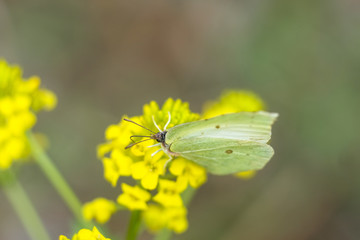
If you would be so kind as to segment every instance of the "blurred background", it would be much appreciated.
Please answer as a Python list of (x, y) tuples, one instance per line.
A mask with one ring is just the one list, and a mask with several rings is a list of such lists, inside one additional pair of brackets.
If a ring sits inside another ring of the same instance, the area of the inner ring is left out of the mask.
[[(205, 101), (217, 98), (224, 89), (249, 89), (260, 95), (268, 105), (268, 110), (281, 113), (274, 127), (272, 143), (276, 153), (270, 163), (251, 180), (240, 180), (231, 176), (223, 177), (210, 176), (207, 184), (201, 187), (189, 208), (189, 230), (173, 239), (246, 239), (250, 240), (309, 239), (360, 239), (360, 164), (358, 155), (360, 139), (357, 126), (360, 121), (359, 107), (360, 99), (360, 0), (313, 0), (169, 1), (46, 1), (0, 0), (0, 56), (13, 64), (22, 65), (25, 78), (35, 74), (42, 78), (42, 86), (56, 92), (59, 102), (58, 107), (52, 112), (40, 114), (35, 130), (47, 134), (51, 144), (48, 152), (83, 203), (99, 196), (116, 199), (121, 187), (113, 188), (104, 180), (102, 164), (96, 157), (96, 146), (104, 141), (104, 131), (107, 126), (118, 122), (123, 114), (140, 115), (144, 104), (153, 99), (161, 103), (169, 97), (178, 98), (189, 102), (193, 111), (200, 112)], [(20, 180), (40, 213), (53, 239), (60, 234), (70, 235), (72, 216), (36, 164), (29, 164), (21, 169)], [(0, 239), (29, 239), (24, 229), (4, 195), (0, 191)], [(129, 214), (119, 211), (108, 224), (112, 232), (119, 233), (126, 228)], [(140, 239), (151, 239), (146, 234)]]

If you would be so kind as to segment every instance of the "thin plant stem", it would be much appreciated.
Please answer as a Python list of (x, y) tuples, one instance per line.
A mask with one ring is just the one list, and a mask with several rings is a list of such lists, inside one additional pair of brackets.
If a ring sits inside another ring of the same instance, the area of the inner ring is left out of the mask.
[(190, 203), (196, 192), (196, 189), (189, 186), (183, 193), (182, 196), (183, 201), (185, 206), (188, 206)]
[[(196, 192), (196, 189), (193, 188), (189, 186), (182, 194), (182, 198), (185, 206), (188, 206)], [(156, 235), (154, 239), (157, 240), (166, 240), (170, 239), (172, 235), (172, 231), (166, 228), (164, 228)]]
[(126, 238), (126, 240), (136, 240), (137, 238), (138, 233), (141, 223), (141, 212), (139, 211), (132, 211), (131, 214), (129, 223)]
[(37, 141), (31, 132), (28, 132), (27, 135), (30, 145), (33, 156), (40, 167), (49, 180), (57, 191), (80, 224), (84, 227), (90, 227), (90, 224), (84, 220), (82, 215), (81, 208), (82, 207), (81, 203), (73, 191), (47, 155)]
[(9, 170), (0, 174), (7, 174), (6, 181), (2, 184), (2, 188), (6, 196), (20, 219), (26, 230), (30, 236), (34, 240), (51, 240), (42, 222), (35, 209), (23, 188), (16, 178), (14, 174)]

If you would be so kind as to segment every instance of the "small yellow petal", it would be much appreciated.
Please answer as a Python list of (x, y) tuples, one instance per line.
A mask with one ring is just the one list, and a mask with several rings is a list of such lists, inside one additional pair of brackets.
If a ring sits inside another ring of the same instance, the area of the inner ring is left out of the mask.
[(119, 125), (111, 125), (106, 129), (105, 133), (105, 137), (107, 140), (111, 140), (118, 137), (120, 134), (121, 136), (121, 129)]
[(96, 221), (102, 224), (108, 221), (113, 213), (116, 211), (116, 206), (114, 202), (110, 200), (103, 198), (97, 198), (92, 201), (84, 204), (82, 209), (83, 215), (86, 220), (89, 220), (96, 219)]
[(104, 157), (105, 155), (106, 154), (112, 150), (113, 148), (114, 147), (110, 144), (108, 143), (104, 143), (97, 146), (97, 157), (100, 158)]
[(148, 172), (148, 168), (146, 167), (146, 163), (143, 161), (142, 161), (132, 164), (131, 169), (132, 175), (134, 179), (140, 179), (144, 177), (147, 173)]
[(186, 161), (182, 158), (177, 158), (175, 159), (171, 162), (171, 166), (170, 166), (169, 170), (173, 175), (178, 176), (182, 174), (186, 165)]
[(250, 171), (246, 171), (240, 172), (235, 174), (236, 177), (241, 178), (246, 180), (249, 179), (253, 178), (256, 174), (256, 171), (254, 170), (248, 170)]
[(108, 158), (105, 158), (101, 161), (103, 161), (104, 171), (104, 178), (111, 183), (113, 187), (115, 187), (117, 183), (119, 176), (120, 178), (120, 173), (117, 167), (117, 166), (112, 159)]
[(156, 188), (158, 181), (159, 175), (155, 173), (151, 172), (148, 172), (141, 180), (141, 185), (146, 189), (150, 190), (154, 190)]
[(70, 240), (70, 239), (63, 235), (60, 235), (59, 238), (59, 240)]

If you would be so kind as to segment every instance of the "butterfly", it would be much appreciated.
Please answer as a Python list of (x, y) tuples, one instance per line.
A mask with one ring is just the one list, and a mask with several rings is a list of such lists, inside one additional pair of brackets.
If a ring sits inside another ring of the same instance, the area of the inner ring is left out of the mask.
[(179, 156), (194, 162), (206, 168), (208, 172), (218, 175), (223, 175), (252, 170), (258, 170), (264, 167), (274, 154), (273, 148), (267, 144), (271, 137), (271, 128), (278, 115), (277, 113), (260, 112), (245, 112), (226, 114), (207, 119), (177, 125), (167, 130), (166, 128), (171, 121), (171, 117), (169, 112), (169, 119), (163, 130), (159, 129), (153, 117), (154, 124), (158, 128), (159, 132), (155, 132), (128, 119), (123, 119), (140, 126), (153, 133), (148, 136), (141, 136), (135, 135), (130, 137), (148, 137), (148, 139), (142, 141), (129, 144), (126, 149), (138, 143), (152, 139), (156, 140), (159, 143), (152, 146), (160, 145), (161, 147), (155, 154), (162, 149), (170, 158), (168, 162), (174, 158)]

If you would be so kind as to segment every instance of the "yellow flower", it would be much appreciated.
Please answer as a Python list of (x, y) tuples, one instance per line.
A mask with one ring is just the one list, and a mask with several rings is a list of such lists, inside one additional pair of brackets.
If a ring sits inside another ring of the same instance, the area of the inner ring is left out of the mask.
[(56, 96), (51, 92), (45, 89), (40, 89), (40, 79), (37, 77), (31, 77), (28, 79), (23, 79), (21, 69), (17, 66), (8, 65), (5, 61), (0, 59), (0, 169), (6, 169), (10, 167), (14, 161), (22, 161), (26, 159), (30, 153), (29, 148), (29, 144), (25, 133), (35, 125), (36, 121), (36, 117), (35, 112), (45, 109), (46, 110), (50, 110), (54, 108), (56, 104)]
[(168, 220), (166, 214), (164, 214), (164, 207), (160, 206), (161, 205), (150, 204), (148, 208), (147, 209), (143, 211), (142, 216), (143, 219), (145, 224), (150, 232), (155, 233), (162, 229), (166, 226), (167, 220)]
[(167, 213), (168, 222), (167, 224), (167, 228), (168, 228), (179, 234), (184, 232), (187, 230), (188, 226), (188, 222), (186, 218), (187, 212), (186, 208), (184, 207), (180, 207), (178, 208), (168, 208), (166, 213)]
[(205, 104), (203, 113), (202, 118), (209, 118), (217, 116), (223, 114), (240, 112), (244, 111), (251, 112), (262, 110), (265, 108), (265, 105), (261, 98), (254, 93), (250, 91), (240, 90), (226, 90), (221, 96), (219, 100), (215, 101), (211, 101)]
[(143, 210), (147, 208), (147, 204), (146, 202), (150, 200), (151, 196), (150, 193), (145, 190), (144, 190), (137, 186), (133, 187), (123, 183), (122, 186), (123, 193), (118, 197), (117, 202), (122, 205), (130, 209), (131, 210)]
[[(208, 102), (205, 106), (203, 112), (202, 118), (209, 118), (217, 116), (223, 114), (233, 113), (245, 111), (250, 112), (254, 112), (266, 109), (265, 108), (265, 104), (261, 98), (254, 93), (250, 91), (238, 90), (226, 90), (221, 96), (219, 100), (215, 101)], [(244, 172), (241, 172), (234, 175), (240, 178), (247, 179), (252, 178), (256, 173), (256, 171), (248, 171)]]
[(169, 112), (171, 116), (171, 122), (167, 127), (168, 129), (176, 125), (184, 123), (189, 122), (195, 121), (199, 119), (199, 115), (190, 111), (188, 102), (182, 102), (180, 99), (174, 100), (170, 98), (166, 100), (161, 109), (160, 110), (157, 102), (153, 101), (148, 104), (144, 105), (143, 112), (143, 125), (149, 127), (147, 126), (151, 126), (150, 130), (159, 131), (155, 127), (152, 118), (153, 116), (155, 120), (160, 129), (163, 129), (168, 120)]
[[(105, 137), (108, 142), (99, 145), (97, 149), (98, 157), (102, 159), (103, 164), (104, 168), (104, 175), (105, 179), (111, 183), (115, 187), (120, 176), (131, 176), (131, 166), (134, 161), (142, 160), (130, 152), (132, 151), (125, 151), (125, 147), (129, 144), (130, 136), (135, 134), (134, 131), (136, 131), (138, 127), (125, 121), (121, 120), (119, 124), (115, 125), (111, 125), (106, 129), (105, 133)], [(132, 120), (134, 121), (138, 121), (140, 117), (133, 117)], [(126, 116), (122, 117), (126, 119)], [(106, 156), (110, 155), (110, 157)]]
[(34, 93), (34, 100), (32, 103), (32, 109), (33, 107), (34, 111), (38, 111), (43, 109), (48, 111), (53, 109), (56, 105), (57, 104), (57, 100), (56, 95), (52, 92), (48, 90), (44, 89), (41, 89)]
[[(125, 154), (132, 156), (132, 151), (125, 151), (125, 147), (131, 143), (130, 136), (135, 135), (149, 135), (149, 132), (142, 128), (134, 124), (128, 122), (123, 120), (126, 118), (138, 123), (142, 123), (142, 116), (137, 116), (129, 118), (125, 115), (117, 125), (111, 125), (106, 129), (105, 133), (105, 137), (108, 142), (105, 144), (100, 145), (104, 149), (99, 149), (103, 151), (98, 153), (99, 157), (101, 157), (108, 153), (116, 149), (123, 152)], [(135, 154), (135, 156), (143, 156), (144, 153), (140, 154)], [(105, 149), (105, 145), (108, 145), (107, 149)]]
[(187, 211), (185, 207), (167, 208), (157, 205), (151, 204), (153, 205), (149, 205), (149, 208), (143, 212), (143, 219), (145, 224), (147, 228), (150, 232), (155, 233), (164, 228), (167, 228), (177, 233), (181, 233), (187, 230), (188, 224), (186, 217)]
[(174, 175), (177, 176), (177, 185), (181, 192), (185, 190), (188, 187), (189, 183), (191, 187), (196, 188), (197, 188), (206, 182), (207, 177), (206, 173), (206, 169), (192, 162), (181, 157), (178, 157), (171, 162), (171, 166), (169, 168), (170, 172)]
[(159, 190), (158, 194), (154, 196), (153, 200), (161, 204), (166, 207), (179, 207), (183, 206), (183, 202), (181, 197), (180, 194), (181, 190), (178, 185), (173, 181), (164, 179), (160, 179), (162, 180), (159, 180)]
[(128, 156), (124, 155), (124, 153), (123, 152), (118, 150), (119, 149), (114, 149), (111, 153), (111, 157), (109, 158), (105, 157), (102, 159), (104, 167), (104, 176), (106, 180), (107, 180), (115, 187), (117, 183), (118, 178), (121, 176), (130, 176), (131, 174), (131, 164), (133, 163), (132, 159)]
[(86, 220), (91, 220), (95, 217), (96, 221), (102, 224), (108, 221), (113, 213), (116, 212), (116, 205), (113, 201), (103, 198), (97, 198), (92, 201), (84, 204), (82, 209), (83, 215)]
[[(148, 104), (144, 105), (143, 115), (129, 118), (124, 116), (119, 124), (109, 126), (106, 130), (105, 135), (107, 142), (99, 145), (97, 150), (99, 158), (103, 159), (104, 171), (104, 178), (115, 187), (120, 176), (130, 176), (129, 168), (131, 171), (131, 176), (135, 179), (140, 180), (142, 186), (146, 189), (152, 190), (156, 188), (159, 177), (165, 173), (164, 164), (170, 158), (161, 151), (151, 157), (154, 152), (160, 149), (160, 146), (150, 148), (149, 146), (158, 142), (151, 140), (141, 143), (133, 145), (129, 150), (124, 148), (132, 143), (130, 137), (134, 135), (147, 136), (154, 134), (140, 127), (135, 124), (122, 120), (127, 118), (149, 129), (154, 132), (158, 132), (158, 129), (154, 126), (153, 118), (162, 130), (169, 119), (169, 112), (171, 116), (171, 121), (167, 128), (183, 123), (193, 121), (199, 119), (199, 115), (191, 112), (187, 103), (169, 98), (160, 109), (158, 104), (153, 101)], [(136, 142), (149, 139), (145, 137), (135, 137), (132, 139)], [(115, 158), (113, 152), (117, 152)], [(108, 157), (109, 153), (111, 157)]]
[[(95, 226), (94, 226), (92, 230), (86, 229), (82, 229), (72, 237), (72, 240), (112, 240), (109, 238), (107, 238), (102, 235)], [(60, 235), (59, 238), (59, 240), (69, 240), (66, 236), (62, 235)]]
[(167, 160), (166, 159), (161, 159), (161, 158), (163, 154), (164, 153), (160, 152), (151, 157), (152, 152), (148, 150), (144, 158), (144, 161), (140, 161), (136, 163), (134, 163), (131, 167), (132, 171), (132, 175), (134, 179), (139, 180), (141, 179), (141, 185), (146, 189), (150, 190), (154, 190), (156, 187), (158, 182), (159, 176), (159, 175), (163, 175), (165, 171), (164, 166)]

